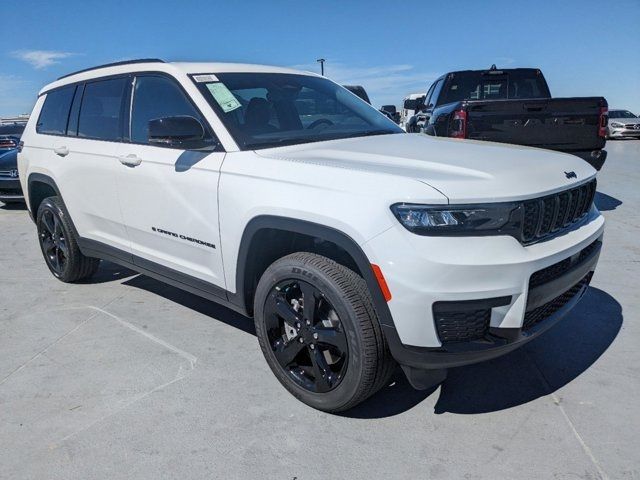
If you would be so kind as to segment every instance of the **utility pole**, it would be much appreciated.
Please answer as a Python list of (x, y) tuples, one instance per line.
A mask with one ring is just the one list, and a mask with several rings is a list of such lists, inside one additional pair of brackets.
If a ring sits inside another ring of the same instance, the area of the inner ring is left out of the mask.
[(319, 58), (321, 59), (317, 59), (317, 62), (319, 62), (321, 66), (321, 75), (324, 76), (324, 64), (326, 60), (323, 58)]

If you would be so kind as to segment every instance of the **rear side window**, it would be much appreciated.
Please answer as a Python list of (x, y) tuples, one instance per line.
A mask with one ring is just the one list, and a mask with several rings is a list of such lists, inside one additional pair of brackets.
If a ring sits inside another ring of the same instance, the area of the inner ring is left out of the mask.
[(76, 87), (75, 85), (48, 92), (46, 96), (36, 127), (37, 133), (44, 134), (65, 135), (71, 105)]
[(128, 78), (124, 77), (87, 83), (85, 86), (78, 123), (78, 137), (110, 141), (122, 141), (122, 121), (123, 99)]
[(148, 144), (148, 126), (150, 120), (166, 117), (179, 116), (190, 116), (196, 118), (204, 125), (199, 113), (176, 83), (166, 78), (158, 76), (141, 76), (136, 78), (134, 90), (130, 132), (131, 142), (144, 144)]

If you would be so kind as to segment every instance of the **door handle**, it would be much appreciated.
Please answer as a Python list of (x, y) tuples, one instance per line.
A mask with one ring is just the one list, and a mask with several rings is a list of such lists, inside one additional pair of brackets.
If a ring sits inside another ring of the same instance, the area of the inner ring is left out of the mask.
[(131, 167), (135, 167), (141, 164), (142, 160), (141, 158), (134, 154), (128, 154), (130, 155), (123, 156), (119, 156), (118, 159), (122, 164)]
[(68, 155), (69, 153), (69, 149), (65, 146), (61, 146), (54, 149), (54, 153), (58, 155), (59, 156), (64, 157)]

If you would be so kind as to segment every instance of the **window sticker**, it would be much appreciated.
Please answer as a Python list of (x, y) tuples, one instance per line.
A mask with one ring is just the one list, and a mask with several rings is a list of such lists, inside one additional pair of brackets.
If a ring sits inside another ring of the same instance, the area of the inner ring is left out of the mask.
[(194, 79), (197, 83), (212, 82), (216, 82), (219, 80), (218, 79), (215, 75), (211, 74), (205, 74), (201, 75), (194, 75)]
[(216, 83), (208, 83), (207, 87), (216, 101), (218, 103), (225, 113), (227, 113), (242, 106), (233, 94), (223, 83), (218, 82)]

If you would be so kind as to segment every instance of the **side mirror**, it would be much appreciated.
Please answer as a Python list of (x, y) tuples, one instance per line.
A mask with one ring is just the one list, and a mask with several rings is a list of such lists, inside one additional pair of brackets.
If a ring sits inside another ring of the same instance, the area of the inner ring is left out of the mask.
[(210, 139), (206, 137), (205, 128), (199, 120), (190, 116), (174, 116), (170, 117), (164, 117), (150, 120), (148, 124), (148, 143), (151, 145), (178, 148), (187, 150), (200, 149), (211, 146), (214, 142)]
[(380, 110), (388, 113), (392, 115), (394, 115), (395, 114), (397, 110), (395, 105), (383, 105)]
[(417, 106), (418, 102), (416, 99), (409, 99), (404, 101), (403, 108), (407, 110), (415, 110)]

